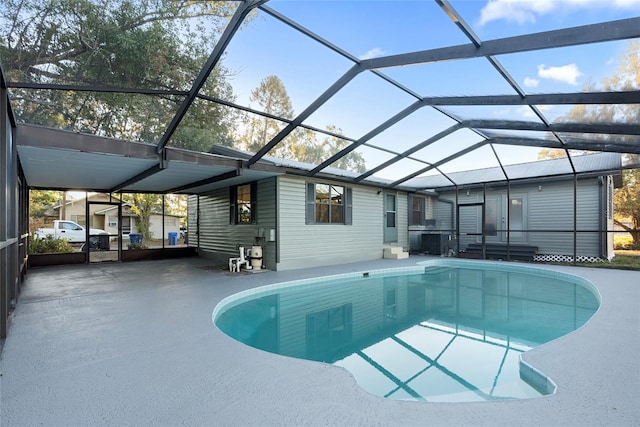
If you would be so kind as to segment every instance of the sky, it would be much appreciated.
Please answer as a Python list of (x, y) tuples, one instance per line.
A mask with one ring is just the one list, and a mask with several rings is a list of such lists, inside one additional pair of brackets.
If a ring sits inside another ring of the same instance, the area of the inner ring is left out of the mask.
[[(433, 0), (400, 1), (313, 1), (271, 0), (267, 5), (352, 55), (364, 59), (470, 43), (465, 36)], [(259, 108), (249, 102), (250, 92), (268, 75), (277, 75), (285, 85), (296, 113), (300, 113), (354, 64), (260, 10), (257, 15), (232, 40), (225, 54), (224, 65), (233, 71), (232, 85), (239, 104)], [(640, 16), (640, 0), (521, 0), (461, 1), (451, 0), (452, 5), (483, 41), (600, 22)], [(582, 90), (586, 84), (597, 84), (617, 70), (619, 57), (624, 54), (628, 41), (497, 56), (498, 60), (527, 94), (575, 92)], [(369, 71), (359, 75), (308, 118), (304, 123), (321, 128), (331, 125), (338, 126), (347, 137), (358, 139), (415, 101), (413, 97), (390, 85)], [(423, 96), (516, 94), (485, 58), (383, 69), (383, 73)], [(451, 126), (456, 122), (430, 108), (424, 108), (370, 141), (373, 145), (400, 152)], [(486, 106), (448, 108), (450, 112), (462, 118), (537, 120), (528, 107)], [(481, 137), (470, 131), (459, 131), (415, 154), (424, 161), (436, 162), (458, 150), (480, 141)], [(442, 168), (448, 171), (497, 166), (497, 160), (491, 149), (486, 147)], [(508, 147), (499, 147), (500, 160), (505, 164), (534, 160), (538, 150), (514, 150)], [(424, 164), (408, 160), (376, 175), (382, 178), (393, 179), (422, 168)], [(374, 167), (392, 155), (363, 147), (368, 169)], [(569, 107), (543, 106), (543, 112), (551, 122), (566, 113)]]

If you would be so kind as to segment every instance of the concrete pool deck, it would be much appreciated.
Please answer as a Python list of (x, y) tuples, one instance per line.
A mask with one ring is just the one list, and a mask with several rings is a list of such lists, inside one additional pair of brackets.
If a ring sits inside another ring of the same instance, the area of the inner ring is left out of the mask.
[(369, 394), (360, 388), (347, 371), (330, 365), (283, 357), (247, 347), (222, 334), (211, 322), (212, 310), (221, 299), (239, 291), (267, 284), (325, 275), (413, 265), (426, 257), (411, 257), (406, 260), (384, 260), (292, 271), (232, 275), (202, 258), (37, 268), (30, 270), (11, 322), (0, 360), (1, 425), (6, 426), (59, 425), (158, 426), (189, 425), (197, 426), (404, 425), (640, 425), (640, 272), (555, 266), (540, 266), (579, 275), (594, 283), (602, 295), (602, 307), (583, 328), (528, 352), (524, 359), (549, 377), (559, 386), (555, 395), (525, 400), (472, 403), (435, 403), (390, 401)]

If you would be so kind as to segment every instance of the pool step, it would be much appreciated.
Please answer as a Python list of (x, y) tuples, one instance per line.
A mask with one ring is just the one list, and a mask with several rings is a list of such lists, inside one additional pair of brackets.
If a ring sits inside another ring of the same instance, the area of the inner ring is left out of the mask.
[(383, 258), (388, 259), (405, 259), (409, 257), (409, 253), (404, 251), (402, 247), (385, 247), (383, 251)]

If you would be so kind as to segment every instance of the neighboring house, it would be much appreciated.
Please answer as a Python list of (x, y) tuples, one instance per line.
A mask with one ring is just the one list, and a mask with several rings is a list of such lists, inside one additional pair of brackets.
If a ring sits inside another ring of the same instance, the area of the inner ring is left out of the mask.
[[(579, 175), (576, 180), (576, 234), (574, 230), (574, 175), (562, 175), (513, 180), (509, 183), (496, 181), (487, 186), (475, 184), (456, 189), (442, 186), (440, 191), (418, 192), (390, 191), (381, 187), (348, 184), (328, 179), (285, 174), (244, 184), (226, 187), (207, 194), (189, 197), (189, 224), (198, 224), (189, 228), (189, 245), (198, 247), (200, 255), (221, 261), (237, 255), (239, 247), (261, 246), (263, 250), (263, 263), (267, 269), (280, 270), (322, 266), (383, 258), (384, 247), (398, 246), (410, 251), (440, 255), (482, 243), (482, 205), (485, 212), (485, 243), (506, 245), (508, 227), (510, 244), (535, 247), (536, 260), (563, 259), (570, 260), (574, 252), (574, 238), (579, 259), (609, 259), (613, 257), (613, 234), (601, 230), (613, 230), (613, 196), (614, 180), (610, 171)], [(548, 160), (540, 162), (504, 167), (515, 176), (522, 167), (530, 176), (550, 171), (563, 160)], [(415, 178), (410, 184), (419, 188), (438, 188), (430, 177)], [(581, 168), (581, 162), (594, 161), (596, 157), (573, 158), (576, 168)], [(619, 171), (619, 165), (610, 154), (601, 158), (610, 162)], [(511, 220), (507, 228), (507, 193), (510, 201), (509, 216)], [(479, 175), (493, 176), (497, 171), (485, 170)], [(460, 244), (457, 248), (457, 226), (460, 230)], [(475, 179), (481, 178), (475, 170)]]
[[(131, 233), (135, 233), (139, 232), (137, 225), (137, 215), (132, 212), (130, 203), (123, 203), (122, 208), (122, 233), (125, 238)], [(109, 207), (96, 211), (94, 216), (104, 216), (104, 221), (107, 226), (103, 229), (111, 234), (117, 235), (118, 231), (117, 216), (118, 206), (109, 206)], [(181, 216), (176, 215), (164, 214), (164, 235), (166, 240), (169, 232), (175, 232), (180, 233)], [(150, 217), (150, 227), (149, 231), (152, 238), (159, 239), (163, 234), (163, 214), (154, 213)]]
[[(101, 193), (90, 193), (88, 198), (89, 202), (89, 227), (102, 229), (114, 236), (118, 236), (118, 206), (120, 202), (118, 198)], [(86, 215), (86, 198), (67, 200), (63, 216), (61, 203), (53, 207), (46, 212), (48, 222), (57, 219), (71, 220), (83, 226), (87, 226)], [(137, 215), (131, 211), (132, 204), (123, 201), (122, 206), (122, 233), (125, 238), (132, 232), (138, 232), (136, 227)], [(180, 232), (181, 217), (176, 215), (164, 214), (164, 235), (166, 240), (169, 232)], [(160, 239), (163, 234), (163, 214), (151, 214), (150, 221), (150, 232), (152, 237)]]

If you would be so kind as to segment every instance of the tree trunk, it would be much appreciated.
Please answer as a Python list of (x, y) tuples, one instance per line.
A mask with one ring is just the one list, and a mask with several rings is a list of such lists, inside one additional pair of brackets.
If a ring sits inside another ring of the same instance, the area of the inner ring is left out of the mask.
[(614, 223), (622, 228), (631, 235), (633, 242), (633, 246), (635, 247), (639, 247), (640, 249), (640, 228), (634, 227), (630, 227), (623, 223), (615, 219), (614, 218)]

